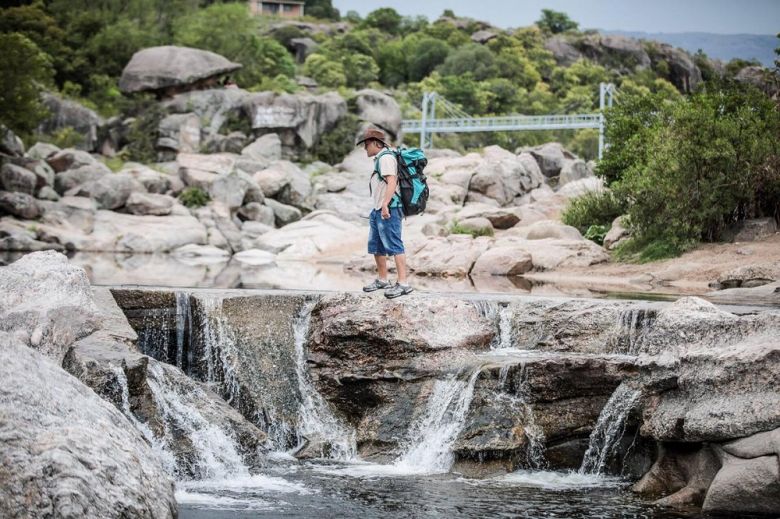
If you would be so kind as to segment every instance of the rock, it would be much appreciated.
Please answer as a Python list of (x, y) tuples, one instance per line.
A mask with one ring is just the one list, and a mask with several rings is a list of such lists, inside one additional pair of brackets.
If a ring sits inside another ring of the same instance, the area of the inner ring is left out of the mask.
[[(87, 152), (71, 148), (67, 148), (59, 151), (54, 154), (49, 156), (46, 160), (56, 173), (79, 168), (83, 166), (92, 166), (96, 167), (105, 166)], [(105, 169), (109, 171), (107, 167)]]
[(437, 224), (431, 223), (427, 223), (422, 227), (421, 231), (423, 235), (428, 236), (441, 236), (443, 237), (449, 234), (447, 230), (444, 226)]
[(0, 125), (0, 154), (12, 156), (22, 156), (25, 152), (24, 143), (16, 134), (4, 125)]
[(56, 174), (54, 184), (55, 190), (61, 195), (69, 191), (82, 185), (98, 181), (103, 177), (108, 175), (112, 175), (111, 170), (102, 164), (93, 164), (83, 166)]
[(278, 135), (271, 133), (262, 136), (258, 138), (252, 143), (241, 150), (241, 155), (257, 161), (269, 163), (275, 161), (280, 160), (282, 156), (282, 145), (281, 140)]
[(276, 226), (281, 227), (297, 221), (301, 219), (302, 215), (301, 211), (295, 207), (286, 205), (269, 198), (265, 200), (265, 205), (271, 208), (274, 214)]
[(42, 160), (32, 159), (28, 157), (21, 157), (17, 158), (12, 158), (9, 163), (23, 168), (33, 173), (36, 177), (35, 192), (46, 186), (50, 187), (54, 185), (55, 172), (53, 170), (46, 162)]
[(503, 246), (499, 247), (492, 247), (478, 257), (469, 275), (477, 276), (482, 275), (499, 275), (510, 276), (519, 275), (529, 271), (533, 267), (532, 256), (521, 248), (509, 246)]
[(509, 244), (517, 246), (531, 254), (535, 270), (552, 270), (556, 268), (569, 266), (574, 267), (579, 266), (584, 267), (604, 262), (609, 260), (609, 256), (602, 247), (589, 240), (580, 239), (576, 240), (549, 238), (530, 240), (509, 240)]
[(559, 66), (569, 66), (582, 57), (582, 54), (571, 44), (567, 40), (565, 36), (561, 35), (555, 35), (544, 42), (545, 48), (552, 53)]
[(780, 513), (780, 470), (777, 455), (757, 457), (750, 459), (742, 459), (725, 454), (723, 465), (709, 487), (702, 508), (703, 512), (716, 513), (735, 512), (741, 514), (749, 513), (773, 515)]
[(493, 227), (489, 219), (482, 217), (472, 217), (458, 221), (458, 225), (464, 229), (479, 235), (493, 235)]
[(24, 219), (34, 219), (39, 217), (41, 213), (40, 207), (34, 198), (30, 195), (19, 192), (12, 192), (0, 191), (0, 211)]
[(296, 172), (300, 170), (293, 163), (286, 161), (276, 161), (268, 167), (254, 174), (254, 179), (266, 197), (276, 197), (285, 187), (291, 183)]
[(511, 205), (515, 198), (524, 194), (542, 184), (543, 179), (536, 170), (531, 170), (526, 166), (526, 162), (513, 154), (496, 146), (490, 146), (484, 149), (484, 161), (469, 182), (469, 190), (494, 200), (501, 206)]
[(172, 46), (160, 46), (147, 48), (136, 52), (124, 69), (119, 81), (119, 88), (125, 93), (163, 90), (173, 87), (183, 87), (201, 80), (206, 80), (241, 68), (240, 64), (231, 62), (216, 53), (193, 48)]
[(777, 223), (774, 218), (768, 217), (770, 218), (765, 218), (746, 220), (742, 225), (741, 229), (734, 238), (734, 242), (758, 241), (772, 235), (778, 231)]
[(137, 215), (150, 215), (161, 216), (170, 214), (172, 208), (176, 201), (174, 198), (166, 195), (148, 193), (132, 192), (125, 203), (125, 208), (131, 213)]
[(34, 195), (36, 190), (37, 178), (34, 173), (22, 167), (9, 163), (5, 163), (0, 170), (0, 188), (7, 191), (24, 193), (30, 195)]
[(0, 454), (5, 461), (0, 473), (4, 483), (0, 489), (4, 511), (12, 516), (103, 517), (118, 517), (123, 516), (173, 518), (177, 515), (173, 484), (150, 447), (139, 432), (134, 429), (120, 412), (48, 359), (0, 333), (0, 384), (4, 397), (0, 403), (0, 413), (4, 417), (0, 432), (4, 438)]
[(227, 135), (215, 134), (209, 134), (200, 148), (207, 153), (240, 153), (246, 145), (248, 138), (243, 132), (237, 131), (233, 131)]
[(60, 151), (60, 148), (53, 144), (49, 143), (42, 142), (38, 142), (26, 151), (26, 156), (36, 160), (47, 160), (51, 156), (55, 154)]
[(267, 265), (273, 264), (275, 260), (275, 254), (263, 250), (253, 249), (248, 250), (245, 250), (234, 255), (234, 258), (241, 263), (254, 266)]
[(554, 221), (546, 220), (536, 222), (524, 228), (517, 229), (516, 235), (521, 236), (529, 240), (540, 240), (550, 238), (564, 240), (585, 240), (576, 228)]
[(290, 157), (299, 156), (303, 150), (311, 148), (325, 132), (329, 131), (347, 112), (346, 102), (339, 94), (332, 92), (317, 96), (309, 94), (276, 94), (269, 92), (262, 92), (251, 95), (244, 106), (246, 111), (250, 114), (253, 129), (263, 133), (274, 132), (281, 138), (284, 155)]
[(455, 235), (451, 234), (445, 238), (437, 237), (432, 237), (422, 244), (409, 244), (409, 266), (417, 275), (452, 276), (465, 276), (470, 272), (476, 260), (488, 249), (490, 242), (488, 237), (473, 238), (468, 235)]
[(496, 38), (498, 35), (494, 32), (487, 30), (481, 30), (471, 34), (471, 40), (476, 43), (484, 44), (491, 40)]
[(226, 175), (230, 173), (234, 170), (236, 165), (237, 155), (228, 153), (212, 154), (180, 153), (176, 159), (180, 169), (193, 170), (221, 175)]
[(40, 190), (37, 195), (37, 199), (52, 201), (57, 201), (61, 198), (59, 194), (52, 188), (48, 186), (43, 186)]
[(253, 179), (248, 175), (240, 171), (234, 171), (229, 174), (223, 174), (216, 177), (213, 182), (209, 185), (208, 190), (211, 199), (223, 203), (231, 211), (235, 211), (243, 205), (248, 196), (251, 202), (262, 203), (264, 199), (263, 193)]
[(281, 161), (274, 166), (284, 170), (289, 181), (280, 191), (276, 193), (275, 199), (281, 203), (293, 206), (304, 211), (309, 211), (313, 210), (313, 204), (311, 199), (312, 189), (311, 181), (306, 173), (292, 163)]
[(652, 42), (652, 49), (649, 54), (653, 67), (657, 67), (660, 62), (665, 62), (669, 71), (668, 76), (669, 81), (675, 85), (681, 92), (688, 93), (693, 92), (702, 81), (701, 71), (687, 52), (681, 49), (676, 48), (669, 44), (657, 42)]
[(60, 363), (70, 344), (96, 330), (98, 319), (98, 310), (94, 304), (89, 283), (83, 269), (70, 265), (64, 255), (53, 251), (29, 253), (9, 266), (0, 268), (0, 291), (5, 295), (0, 302), (0, 330), (11, 333), (23, 330), (30, 337), (28, 345)]
[(741, 287), (746, 288), (752, 288), (772, 283), (780, 278), (780, 261), (776, 263), (745, 265), (724, 273), (720, 275), (714, 286), (719, 289), (728, 289)]
[(354, 101), (357, 107), (357, 116), (362, 120), (380, 128), (387, 132), (391, 141), (395, 140), (400, 136), (402, 115), (398, 103), (390, 96), (372, 89), (364, 89), (356, 92)]
[[(542, 174), (548, 178), (554, 177), (559, 175), (567, 154), (561, 144), (553, 142), (532, 149), (530, 153), (536, 160)], [(570, 156), (569, 158), (574, 158)]]
[[(308, 260), (315, 257), (320, 261), (332, 259), (348, 258), (354, 251), (365, 247), (366, 235), (360, 228), (353, 224), (345, 221), (330, 212), (318, 211), (309, 215), (304, 219), (266, 233), (256, 239), (256, 247), (276, 253), (278, 260)], [(276, 213), (279, 204), (269, 199), (265, 202), (272, 206)], [(283, 224), (280, 220), (277, 212), (277, 224)]]
[(161, 107), (168, 113), (194, 113), (199, 117), (202, 134), (202, 142), (208, 151), (209, 140), (220, 139), (217, 135), (232, 132), (235, 128), (229, 123), (238, 120), (244, 127), (248, 126), (247, 114), (244, 109), (253, 95), (242, 89), (236, 89), (214, 88), (216, 89), (197, 90), (181, 93), (161, 103)]
[(289, 46), (294, 54), (295, 54), (296, 60), (299, 64), (303, 64), (306, 58), (312, 53), (316, 51), (320, 44), (308, 37), (304, 37), (302, 38), (292, 38), (289, 42)]
[(169, 191), (173, 190), (172, 182), (175, 178), (143, 165), (135, 163), (126, 163), (119, 173), (129, 175), (142, 184), (149, 193), (160, 194), (165, 194)]
[(562, 186), (570, 182), (578, 180), (592, 176), (590, 171), (587, 167), (585, 161), (578, 159), (571, 160), (569, 159), (564, 161), (559, 174), (559, 186)]
[(168, 153), (163, 153), (171, 156), (169, 160), (175, 158), (177, 153), (199, 153), (201, 144), (201, 136), (200, 119), (195, 113), (185, 113), (168, 115), (160, 121), (158, 128), (158, 136), (156, 144), (157, 149)]
[(275, 214), (273, 209), (267, 205), (255, 202), (253, 202), (243, 206), (239, 209), (237, 214), (240, 219), (263, 223), (273, 228), (275, 221)]
[(604, 192), (606, 189), (602, 179), (597, 177), (589, 177), (569, 182), (562, 186), (557, 192), (557, 194), (570, 198), (581, 196), (588, 193), (597, 193)]
[(230, 252), (210, 245), (202, 245), (188, 244), (173, 250), (170, 254), (176, 257), (184, 259), (187, 264), (210, 264), (227, 262), (230, 257)]
[(604, 248), (608, 250), (614, 250), (617, 245), (626, 239), (630, 237), (631, 234), (629, 229), (624, 226), (624, 216), (619, 216), (614, 219), (609, 230), (605, 236), (603, 242)]
[(480, 218), (484, 218), (488, 220), (493, 228), (498, 229), (508, 229), (514, 226), (520, 221), (520, 217), (515, 212), (510, 209), (500, 208), (496, 208), (491, 206), (479, 204), (469, 204), (457, 213), (458, 219)]
[(119, 173), (115, 174), (102, 175), (99, 179), (84, 183), (66, 193), (70, 195), (93, 198), (98, 204), (100, 208), (113, 210), (123, 207), (132, 193), (137, 192), (144, 193), (146, 190), (142, 184), (129, 175)]
[(586, 57), (606, 66), (628, 73), (650, 67), (651, 60), (641, 41), (629, 37), (618, 35), (591, 34), (581, 39), (578, 43), (578, 47)]
[(98, 147), (98, 131), (105, 123), (104, 119), (92, 110), (73, 100), (63, 98), (45, 91), (42, 95), (42, 102), (50, 114), (46, 117), (36, 130), (40, 133), (52, 135), (61, 130), (71, 127), (79, 137), (79, 141), (76, 145), (77, 150), (96, 151)]
[(780, 456), (780, 427), (773, 430), (762, 432), (721, 445), (721, 447), (725, 453), (739, 458), (748, 459), (774, 455)]

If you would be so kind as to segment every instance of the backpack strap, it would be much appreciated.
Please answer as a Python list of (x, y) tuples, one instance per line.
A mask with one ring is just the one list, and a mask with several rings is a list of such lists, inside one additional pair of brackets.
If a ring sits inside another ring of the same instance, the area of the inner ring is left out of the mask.
[[(390, 148), (384, 148), (376, 157), (373, 173), (369, 181), (369, 189), (371, 196), (372, 194), (371, 180), (375, 174), (378, 176), (380, 181), (387, 182), (385, 178), (381, 175), (380, 168), (380, 160), (382, 156), (389, 154), (393, 154), (396, 160), (397, 168), (400, 160), (399, 153)], [(389, 205), (390, 208), (403, 206), (397, 191), (393, 196)]]

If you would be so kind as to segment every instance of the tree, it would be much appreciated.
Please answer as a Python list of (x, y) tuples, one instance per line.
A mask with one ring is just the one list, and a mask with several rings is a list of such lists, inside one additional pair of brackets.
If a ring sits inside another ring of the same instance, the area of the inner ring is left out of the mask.
[(364, 26), (376, 28), (383, 32), (393, 35), (396, 35), (400, 33), (402, 18), (393, 8), (381, 8), (373, 11), (368, 14), (363, 22)]
[(542, 9), (542, 16), (536, 23), (539, 28), (548, 33), (555, 34), (578, 29), (578, 23), (571, 20), (567, 14), (549, 9)]
[(50, 58), (43, 52), (27, 37), (18, 33), (0, 34), (0, 47), (3, 51), (0, 55), (0, 68), (3, 72), (0, 76), (0, 122), (16, 133), (25, 136), (34, 130), (47, 113), (39, 100), (42, 88), (52, 85), (53, 71)]
[(337, 21), (340, 19), (340, 13), (338, 9), (333, 7), (331, 0), (305, 0), (304, 13), (309, 16), (317, 18), (326, 19)]
[(304, 74), (314, 79), (322, 86), (326, 87), (337, 88), (345, 85), (347, 81), (344, 67), (339, 61), (332, 61), (322, 54), (315, 53), (308, 56), (304, 64)]
[(449, 54), (443, 64), (437, 69), (445, 76), (463, 76), (467, 74), (477, 80), (481, 80), (496, 76), (498, 71), (495, 63), (495, 59), (490, 50), (479, 44), (469, 44), (461, 47)]

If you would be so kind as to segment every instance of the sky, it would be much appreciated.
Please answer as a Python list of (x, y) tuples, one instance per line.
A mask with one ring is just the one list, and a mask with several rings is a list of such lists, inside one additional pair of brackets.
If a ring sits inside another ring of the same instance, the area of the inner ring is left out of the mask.
[(755, 34), (774, 35), (780, 32), (780, 0), (513, 0), (332, 0), (332, 4), (340, 10), (342, 15), (351, 10), (357, 11), (362, 16), (380, 7), (392, 7), (402, 15), (423, 15), (433, 22), (446, 9), (451, 9), (459, 16), (465, 16), (485, 21), (502, 28), (527, 26), (538, 20), (542, 9), (546, 8), (567, 13), (569, 17), (580, 24), (580, 29), (594, 29), (672, 33), (685, 32), (705, 32), (721, 34)]

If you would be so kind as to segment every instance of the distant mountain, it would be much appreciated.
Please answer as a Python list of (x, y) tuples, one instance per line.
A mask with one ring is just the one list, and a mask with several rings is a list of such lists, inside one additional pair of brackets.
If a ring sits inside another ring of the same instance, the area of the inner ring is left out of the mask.
[(611, 30), (599, 30), (604, 34), (622, 35), (640, 39), (647, 39), (661, 41), (694, 53), (701, 48), (710, 58), (722, 60), (726, 62), (734, 58), (751, 59), (756, 59), (768, 67), (774, 66), (775, 53), (774, 49), (780, 45), (780, 40), (774, 35), (734, 34), (730, 35), (698, 32), (674, 33), (653, 33)]

